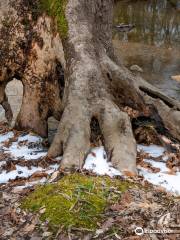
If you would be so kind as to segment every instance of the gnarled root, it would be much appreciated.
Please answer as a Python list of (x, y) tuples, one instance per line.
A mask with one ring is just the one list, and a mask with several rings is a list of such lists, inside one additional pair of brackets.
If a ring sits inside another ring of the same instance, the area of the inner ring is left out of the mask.
[[(161, 118), (164, 125), (171, 135), (176, 139), (180, 141), (180, 112), (175, 106), (172, 108), (171, 108), (167, 105), (160, 99), (153, 99), (152, 97), (146, 96), (146, 100), (147, 104), (152, 104), (156, 109), (160, 117)], [(172, 100), (173, 102), (173, 99)]]
[[(119, 66), (113, 61), (112, 40), (111, 30), (112, 26), (112, 0), (83, 1), (79, 0), (68, 0), (66, 6), (65, 12), (68, 28), (68, 32), (66, 37), (63, 41), (63, 49), (66, 60), (60, 56), (58, 57), (56, 53), (61, 52), (62, 48), (59, 38), (52, 33), (50, 18), (39, 18), (37, 25), (37, 29), (32, 29), (38, 32), (43, 40), (43, 44), (39, 44), (35, 40), (31, 42), (29, 54), (26, 60), (26, 66), (22, 73), (22, 79), (24, 87), (24, 92), (23, 101), (17, 124), (21, 128), (30, 128), (42, 136), (47, 136), (47, 118), (54, 115), (60, 122), (58, 131), (50, 148), (48, 154), (49, 157), (55, 157), (59, 155), (63, 155), (61, 163), (61, 167), (76, 167), (81, 168), (84, 160), (90, 148), (90, 141), (91, 131), (90, 127), (91, 119), (95, 117), (98, 121), (103, 137), (106, 150), (114, 166), (121, 171), (127, 171), (136, 173), (136, 143), (133, 134), (130, 119), (127, 114), (123, 111), (126, 106), (133, 108), (142, 115), (150, 116), (152, 113), (150, 109), (156, 109), (159, 118), (175, 138), (180, 139), (180, 104), (176, 101), (166, 96), (157, 89), (134, 75), (123, 66)], [(63, 82), (63, 90), (59, 85), (60, 79), (58, 78), (59, 74), (57, 70), (57, 58), (65, 70), (65, 85)], [(8, 111), (9, 108), (5, 96), (1, 102)], [(59, 47), (55, 47), (56, 43)]]
[[(102, 133), (104, 138), (106, 150), (111, 159), (113, 165), (118, 169), (122, 171), (130, 171), (136, 174), (136, 143), (132, 131), (130, 120), (127, 114), (121, 111), (114, 103), (107, 99), (96, 101), (96, 112), (98, 108), (97, 116)], [(95, 113), (95, 109), (89, 108), (83, 112), (83, 105), (79, 104), (66, 107), (59, 126), (58, 131), (48, 153), (48, 157), (55, 157), (59, 155), (63, 154), (62, 162), (61, 163), (61, 167), (82, 167), (85, 158), (90, 149), (90, 120)]]
[(111, 159), (113, 166), (122, 171), (130, 171), (135, 173), (136, 171), (136, 143), (133, 134), (130, 120), (127, 114), (119, 110), (119, 109), (116, 105), (111, 102), (107, 101), (104, 101), (104, 106), (102, 110), (101, 109), (100, 120), (100, 124), (104, 138), (106, 151), (112, 154)]
[[(99, 123), (107, 152), (111, 159), (113, 165), (121, 171), (127, 171), (136, 173), (136, 143), (133, 134), (130, 119), (127, 114), (123, 111), (124, 107), (128, 106), (137, 110), (142, 115), (150, 116), (152, 114), (151, 110), (152, 106), (157, 110), (159, 116), (169, 128), (173, 128), (165, 117), (166, 108), (163, 104), (169, 103), (167, 110), (170, 114), (169, 107), (176, 107), (177, 112), (179, 108), (179, 103), (175, 103), (171, 98), (167, 98), (155, 88), (144, 84), (143, 80), (135, 76), (123, 66), (118, 66), (111, 58), (112, 53), (110, 28), (111, 28), (111, 15), (109, 10), (112, 5), (112, 0), (99, 0), (95, 5), (93, 1), (68, 0), (66, 8), (66, 17), (68, 24), (68, 36), (64, 44), (64, 48), (66, 59), (65, 87), (63, 99), (64, 109), (57, 134), (49, 150), (48, 156), (53, 157), (63, 154), (63, 158), (61, 164), (62, 167), (70, 167), (72, 166), (81, 167), (84, 159), (89, 150), (90, 142), (90, 123), (92, 118), (95, 117)], [(179, 124), (179, 120), (175, 121), (175, 117), (178, 113), (173, 112), (174, 119), (173, 123)], [(164, 102), (156, 106), (156, 98)], [(145, 88), (154, 91), (148, 94), (151, 91), (143, 91)], [(100, 34), (98, 29), (102, 29), (103, 25), (103, 32)], [(174, 135), (175, 131), (171, 130)]]
[[(85, 72), (83, 67), (84, 59), (84, 55), (82, 55), (82, 63), (78, 61), (73, 67), (73, 69), (69, 71), (69, 81), (65, 90), (66, 95), (64, 95), (64, 102), (68, 103), (63, 113), (57, 133), (48, 153), (48, 157), (54, 157), (63, 154), (61, 165), (61, 167), (81, 167), (85, 157), (89, 151), (90, 145), (90, 123), (92, 118), (95, 117), (98, 119), (108, 155), (110, 154), (113, 165), (122, 171), (126, 171), (136, 173), (136, 143), (132, 131), (130, 120), (127, 114), (121, 111), (119, 107), (115, 103), (112, 96), (109, 91), (107, 82), (108, 80), (103, 67), (98, 64), (98, 60), (94, 55), (94, 61), (92, 61), (91, 56), (88, 63), (86, 55), (87, 67)], [(142, 101), (141, 97), (135, 97), (139, 95), (134, 94), (134, 99), (138, 105), (142, 105)], [(129, 86), (129, 83), (125, 82), (126, 86)], [(124, 89), (124, 92), (126, 96), (126, 89)], [(131, 85), (131, 92), (133, 89)], [(127, 90), (129, 93), (129, 88)]]
[(81, 102), (77, 102), (76, 101), (77, 105), (71, 104), (67, 106), (63, 114), (61, 121), (59, 125), (58, 131), (52, 144), (48, 152), (48, 157), (55, 157), (59, 155), (63, 154), (63, 158), (61, 162), (61, 167), (76, 167), (81, 168), (83, 164), (84, 159), (90, 148), (90, 120), (89, 116), (88, 109), (84, 109), (84, 107)]
[[(138, 76), (133, 75), (129, 70), (124, 67), (120, 67), (115, 64), (108, 56), (104, 54), (102, 58), (102, 62), (106, 67), (113, 80), (112, 82), (118, 87), (120, 85), (121, 88), (124, 84), (129, 84), (130, 91), (133, 91), (128, 95), (132, 98), (134, 95), (134, 103), (126, 104), (138, 110), (138, 106), (142, 107), (142, 114), (148, 114), (148, 106), (153, 106), (157, 111), (164, 125), (174, 138), (180, 140), (180, 103), (176, 100), (168, 96), (163, 93), (158, 89), (144, 80)], [(127, 89), (124, 93), (128, 94)]]
[[(54, 157), (63, 154), (63, 158), (61, 164), (62, 167), (73, 167), (71, 166), (81, 167), (90, 147), (90, 121), (94, 116), (98, 119), (103, 137), (106, 150), (114, 166), (122, 172), (129, 172), (136, 173), (136, 156), (137, 152), (136, 147), (136, 142), (133, 135), (131, 123), (129, 116), (124, 112), (121, 109), (129, 102), (131, 107), (134, 100), (134, 108), (140, 110), (142, 115), (153, 114), (150, 109), (155, 108), (161, 120), (174, 137), (179, 138), (180, 134), (179, 127), (180, 116), (179, 118), (178, 102), (168, 97), (167, 100), (171, 103), (176, 103), (175, 108), (170, 108), (159, 96), (162, 96), (156, 88), (152, 87), (153, 91), (158, 92), (158, 97), (154, 98), (141, 90), (136, 81), (136, 77), (132, 75), (127, 69), (122, 68), (111, 62), (111, 64), (107, 66), (103, 60), (100, 65), (92, 64), (92, 69), (89, 69), (88, 74), (83, 73), (79, 64), (79, 73), (73, 72), (70, 73), (74, 76), (79, 76), (73, 80), (75, 81), (86, 81), (94, 91), (92, 92), (87, 92), (88, 87), (85, 83), (86, 91), (83, 92), (82, 89), (73, 89), (71, 93), (71, 83), (67, 92), (69, 92), (68, 99), (69, 104), (65, 108), (59, 127), (58, 132), (49, 150), (48, 157)], [(96, 88), (96, 79), (91, 77), (93, 71), (98, 77), (98, 81), (101, 81), (104, 88)], [(119, 105), (116, 104), (116, 91), (118, 92), (123, 90)], [(111, 80), (108, 84), (108, 78), (107, 73), (111, 74)], [(111, 88), (112, 84), (116, 85), (116, 90)], [(131, 101), (128, 100), (129, 96), (131, 97)], [(162, 99), (165, 99), (164, 94)]]

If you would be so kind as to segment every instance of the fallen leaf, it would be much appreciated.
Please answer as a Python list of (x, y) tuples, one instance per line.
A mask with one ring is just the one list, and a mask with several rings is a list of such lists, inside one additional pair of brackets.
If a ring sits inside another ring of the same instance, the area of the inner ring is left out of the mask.
[(90, 152), (90, 154), (94, 157), (96, 157), (96, 154), (94, 152)]
[(136, 174), (130, 171), (123, 171), (123, 174), (129, 177), (134, 177), (138, 174)]
[(113, 225), (114, 221), (114, 219), (112, 218), (108, 218), (103, 224), (101, 227), (103, 230), (103, 232), (108, 231), (111, 226)]
[(34, 173), (33, 173), (30, 178), (30, 180), (34, 179), (35, 178), (41, 178), (46, 177), (49, 175), (45, 172), (42, 172), (38, 171)]
[(35, 225), (33, 224), (26, 224), (24, 228), (23, 227), (23, 232), (26, 233), (34, 232), (32, 231), (35, 229)]
[(172, 79), (176, 81), (180, 82), (180, 75), (174, 75), (176, 76), (171, 76)]
[(40, 215), (41, 214), (45, 213), (46, 209), (45, 206), (43, 209), (42, 207), (39, 211)]
[(48, 237), (52, 235), (52, 233), (50, 232), (44, 232), (42, 235), (42, 237)]
[(55, 171), (52, 175), (50, 179), (49, 178), (49, 182), (51, 182), (55, 181), (59, 174), (59, 171)]

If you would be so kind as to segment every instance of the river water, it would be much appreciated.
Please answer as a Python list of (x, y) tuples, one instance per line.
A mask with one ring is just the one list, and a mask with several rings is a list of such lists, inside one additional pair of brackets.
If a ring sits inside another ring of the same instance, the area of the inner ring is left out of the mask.
[(139, 65), (143, 70), (142, 77), (154, 85), (161, 89), (170, 96), (180, 100), (180, 82), (171, 79), (171, 76), (176, 75), (180, 75), (180, 12), (170, 1), (162, 0), (147, 0), (149, 1), (138, 0), (134, 1), (122, 0), (115, 5), (114, 14), (114, 25), (118, 25), (122, 23), (127, 24), (134, 24), (135, 28), (129, 32), (120, 32), (114, 29), (114, 44), (117, 54), (119, 54), (124, 64), (128, 67), (135, 64)]

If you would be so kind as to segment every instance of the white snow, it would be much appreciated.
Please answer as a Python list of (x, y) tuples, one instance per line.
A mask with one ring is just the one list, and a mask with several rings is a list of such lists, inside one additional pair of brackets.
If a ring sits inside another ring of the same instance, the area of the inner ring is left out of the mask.
[(122, 175), (119, 171), (112, 167), (111, 163), (107, 161), (107, 157), (106, 153), (104, 149), (104, 147), (95, 147), (97, 148), (93, 148), (87, 157), (83, 168), (87, 170), (91, 171), (99, 175), (108, 175), (112, 177), (114, 176), (121, 175)]
[[(26, 160), (35, 160), (45, 156), (47, 154), (47, 150), (45, 149), (41, 146), (42, 138), (34, 135), (28, 134), (18, 137), (18, 139), (16, 142), (12, 142), (12, 144), (8, 147), (3, 146), (3, 143), (14, 137), (14, 132), (10, 132), (5, 134), (0, 135), (0, 144), (1, 150), (5, 153), (9, 153), (13, 160), (21, 159), (23, 158)], [(16, 178), (17, 177), (23, 177), (27, 178), (31, 176), (34, 173), (38, 171), (43, 171), (49, 174), (51, 174), (58, 169), (59, 165), (60, 164), (49, 165), (48, 169), (44, 169), (41, 167), (36, 167), (32, 166), (29, 170), (25, 165), (24, 167), (20, 166), (17, 163), (16, 168), (16, 170), (13, 170), (9, 172), (6, 171), (1, 169), (2, 167), (6, 162), (7, 161), (0, 161), (0, 184), (5, 183)], [(21, 143), (25, 141), (25, 145)]]
[[(171, 170), (166, 166), (165, 162), (169, 158), (164, 154), (165, 148), (158, 146), (154, 145), (146, 146), (142, 145), (138, 145), (137, 148), (138, 151), (143, 151), (153, 157), (162, 157), (163, 162), (157, 161), (152, 160), (154, 159), (144, 159), (145, 162), (150, 163), (153, 167), (161, 169), (159, 173), (154, 173), (149, 169), (138, 166), (139, 175), (143, 175), (144, 179), (155, 185), (159, 185), (163, 187), (168, 191), (170, 191), (180, 195), (180, 172), (176, 172), (174, 176), (167, 173)], [(43, 157), (47, 154), (47, 149), (45, 149), (41, 146), (42, 138), (31, 134), (28, 134), (18, 137), (18, 141), (14, 142), (8, 147), (3, 146), (3, 143), (14, 137), (14, 133), (12, 131), (5, 134), (0, 134), (0, 150), (6, 153), (9, 153), (13, 159), (13, 160), (17, 160), (19, 158), (23, 158), (26, 160), (34, 160)], [(115, 176), (122, 175), (121, 172), (114, 168), (110, 162), (108, 162), (107, 155), (105, 151), (103, 146), (91, 149), (91, 151), (88, 155), (85, 161), (83, 168), (99, 175), (108, 175), (111, 177)], [(9, 172), (2, 170), (2, 166), (6, 163), (3, 159), (0, 163), (0, 183), (7, 183), (10, 179), (14, 179), (18, 176), (27, 178), (37, 171), (42, 171), (47, 173), (50, 175), (59, 169), (59, 164), (50, 165), (47, 170), (40, 167), (31, 167), (31, 169), (17, 165), (15, 170)], [(41, 180), (33, 181), (32, 185), (41, 182)], [(46, 178), (42, 178), (42, 182), (45, 181)], [(27, 186), (31, 185), (31, 183), (26, 183)], [(59, 161), (60, 161), (62, 157), (58, 157)], [(25, 141), (25, 145), (21, 143)]]
[(38, 158), (46, 156), (47, 152), (42, 150), (43, 149), (33, 148), (34, 149), (28, 148), (28, 146), (26, 145), (20, 146), (19, 147), (18, 142), (14, 142), (9, 148), (4, 148), (4, 150), (6, 153), (10, 153), (10, 154), (14, 159), (23, 158), (27, 160), (31, 160), (40, 159)]
[(53, 164), (55, 165), (50, 165), (48, 169), (46, 169), (46, 173), (51, 174), (56, 171), (57, 171), (60, 165), (61, 164)]
[[(41, 167), (36, 167), (32, 166), (31, 169), (29, 169), (25, 166), (22, 166), (16, 165), (16, 170), (11, 170), (13, 171), (8, 172), (5, 170), (3, 170), (0, 174), (0, 184), (5, 183), (6, 183), (10, 180), (14, 180), (17, 177), (22, 177), (26, 178), (30, 177), (33, 173), (38, 172), (44, 172), (48, 174), (52, 174), (54, 172), (59, 168), (59, 164), (49, 165), (48, 169), (45, 169)], [(39, 179), (38, 181), (40, 181)]]
[(139, 151), (141, 150), (145, 152), (146, 153), (150, 153), (152, 157), (157, 157), (162, 156), (165, 151), (165, 148), (155, 145), (151, 145), (147, 146), (143, 145), (137, 145), (137, 150)]
[[(180, 195), (180, 172), (175, 173), (175, 175), (170, 174), (170, 169), (167, 167), (165, 162), (156, 161), (149, 159), (144, 159), (144, 161), (151, 164), (152, 166), (153, 167), (158, 168), (161, 170), (159, 172), (155, 173), (154, 173), (149, 169), (144, 168), (140, 166), (138, 166), (139, 174), (140, 175), (144, 177), (144, 179), (153, 184), (156, 185), (160, 186), (164, 188), (168, 191), (175, 193), (176, 195)], [(138, 145), (138, 150), (143, 150), (144, 152), (149, 153), (149, 155), (153, 157), (157, 157), (162, 156), (162, 159), (163, 161), (168, 160), (167, 156), (163, 156), (165, 150), (163, 147), (155, 146), (157, 145), (152, 145), (148, 146)]]
[(15, 170), (8, 172), (4, 170), (0, 175), (0, 183), (5, 183), (16, 178), (17, 177), (24, 177), (26, 178), (30, 176), (34, 173), (38, 171), (42, 171), (42, 168), (38, 167), (33, 167), (32, 165), (31, 169), (26, 168), (28, 167), (24, 167), (17, 165), (16, 166), (16, 170)]
[(7, 162), (4, 161), (0, 161), (0, 167), (1, 167)]
[(175, 193), (176, 195), (180, 195), (180, 172), (176, 173), (176, 175), (172, 175), (165, 173), (164, 174), (161, 170), (159, 173), (154, 173), (150, 172), (146, 169), (141, 167), (139, 167), (140, 173), (140, 175), (144, 176), (144, 179), (155, 185), (158, 185), (163, 187), (168, 191)]
[(152, 166), (153, 167), (161, 169), (159, 170), (163, 172), (168, 172), (169, 170), (169, 168), (167, 168), (165, 163), (163, 162), (155, 161), (148, 159), (144, 159), (144, 162), (150, 163)]
[(0, 146), (4, 145), (3, 144), (3, 142), (7, 141), (11, 138), (14, 137), (14, 133), (12, 131), (4, 134), (2, 134), (0, 136)]
[[(47, 151), (45, 151), (41, 148), (37, 147), (33, 147), (33, 148), (28, 147), (28, 144), (33, 143), (41, 143), (42, 140), (43, 139), (38, 136), (27, 134), (19, 137), (17, 141), (18, 142), (12, 142), (11, 146), (9, 147), (8, 148), (3, 146), (3, 142), (7, 141), (11, 138), (14, 137), (14, 133), (13, 132), (9, 132), (9, 133), (2, 135), (0, 135), (0, 142), (2, 150), (4, 150), (5, 153), (9, 153), (14, 160), (18, 159), (19, 158), (23, 158), (27, 160), (38, 159), (41, 157), (44, 157), (47, 153)], [(21, 141), (22, 143), (23, 141), (27, 141), (27, 143), (23, 145), (20, 145)]]
[[(138, 166), (139, 174), (140, 175), (144, 177), (144, 179), (155, 185), (158, 185), (163, 187), (168, 191), (170, 191), (178, 195), (180, 195), (180, 172), (176, 173), (176, 175), (171, 175), (167, 173), (171, 170), (166, 166), (165, 162), (156, 161), (149, 159), (144, 159), (145, 162), (149, 163), (153, 166), (151, 167), (159, 168), (161, 172), (155, 173), (151, 172), (151, 170)], [(116, 169), (112, 167), (111, 163), (107, 161), (107, 156), (105, 152), (104, 147), (99, 147), (92, 149), (88, 156), (87, 157), (83, 168), (87, 170), (91, 171), (99, 175), (108, 175), (112, 177), (117, 175), (121, 175), (121, 173)], [(158, 157), (162, 156), (163, 161), (167, 160), (167, 156), (164, 156), (165, 148), (158, 146), (154, 145), (146, 146), (142, 145), (138, 145), (137, 147), (139, 152), (141, 150), (147, 153), (149, 153), (150, 156), (154, 157)]]
[(25, 141), (27, 141), (33, 143), (41, 142), (42, 140), (42, 138), (38, 136), (34, 135), (27, 134), (22, 136), (21, 135), (18, 139), (18, 142)]

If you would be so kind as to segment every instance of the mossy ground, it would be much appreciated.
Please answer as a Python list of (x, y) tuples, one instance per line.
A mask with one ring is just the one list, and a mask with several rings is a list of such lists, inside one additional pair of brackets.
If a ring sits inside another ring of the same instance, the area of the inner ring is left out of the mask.
[(46, 11), (47, 14), (55, 19), (57, 23), (59, 33), (61, 34), (61, 38), (66, 38), (68, 30), (68, 26), (67, 21), (65, 15), (65, 10), (67, 2), (67, 0), (40, 0), (40, 6), (41, 10)]
[(41, 220), (44, 221), (49, 220), (49, 227), (53, 230), (63, 226), (65, 230), (70, 227), (85, 228), (93, 230), (97, 228), (97, 223), (102, 219), (106, 209), (109, 205), (115, 203), (120, 199), (121, 193), (128, 189), (133, 184), (128, 182), (117, 179), (112, 179), (108, 177), (98, 177), (88, 176), (76, 173), (65, 176), (55, 184), (49, 184), (42, 186), (37, 187), (36, 190), (23, 200), (22, 204), (22, 208), (26, 209), (33, 212), (39, 212), (40, 209), (44, 208), (45, 212), (41, 216)]

